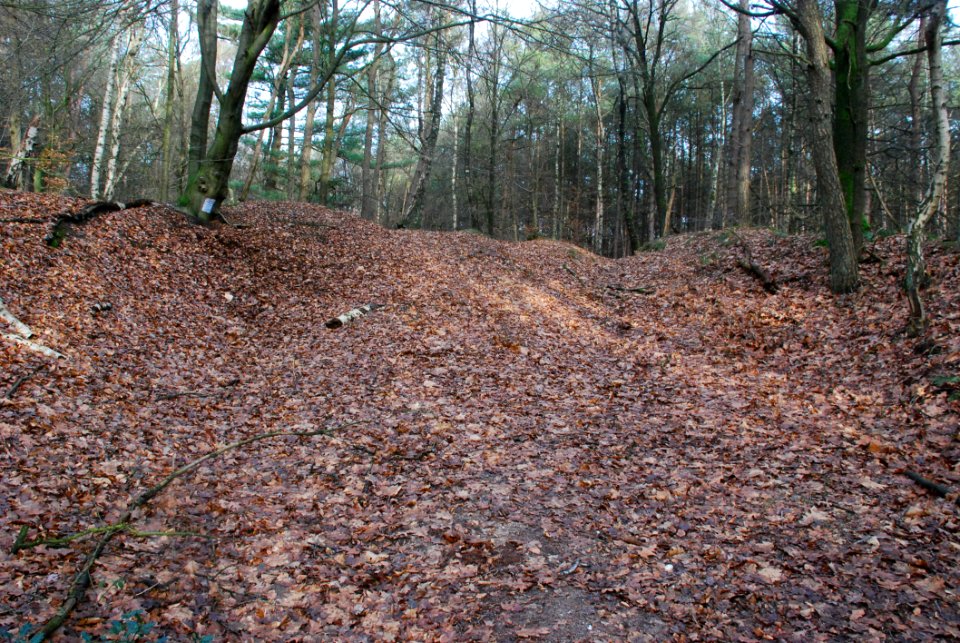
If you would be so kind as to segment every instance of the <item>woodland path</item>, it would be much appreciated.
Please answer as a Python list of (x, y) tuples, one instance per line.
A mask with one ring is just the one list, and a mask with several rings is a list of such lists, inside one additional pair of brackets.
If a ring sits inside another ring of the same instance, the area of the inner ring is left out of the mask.
[[(740, 233), (784, 286), (771, 296), (736, 266), (737, 248), (725, 234), (709, 233), (672, 239), (666, 250), (613, 262), (556, 242), (501, 243), (470, 234), (386, 231), (348, 215), (299, 204), (249, 204), (229, 213), (243, 228), (197, 228), (159, 206), (107, 215), (75, 230), (55, 252), (43, 247), (38, 225), (4, 225), (0, 247), (0, 297), (50, 345), (70, 356), (57, 363), (0, 343), (0, 391), (43, 364), (0, 409), (4, 482), (0, 505), (0, 628), (50, 616), (88, 544), (7, 554), (20, 525), (48, 534), (72, 532), (117, 515), (131, 495), (214, 446), (273, 429), (308, 430), (354, 422), (331, 438), (280, 439), (231, 453), (172, 486), (139, 517), (141, 529), (201, 532), (216, 538), (115, 539), (94, 572), (95, 586), (65, 631), (100, 631), (102, 620), (137, 607), (177, 638), (199, 631), (226, 640), (249, 636), (270, 640), (569, 640), (908, 639), (960, 635), (957, 507), (929, 496), (900, 473), (908, 467), (956, 485), (958, 403), (939, 376), (960, 366), (960, 265), (956, 251), (933, 249), (931, 261), (938, 285), (929, 293), (935, 350), (901, 334), (905, 308), (897, 293), (901, 240), (885, 240), (874, 249), (886, 263), (867, 268), (863, 293), (837, 299), (825, 287), (824, 253), (806, 237), (780, 238), (761, 230)], [(69, 202), (3, 193), (3, 211), (50, 216)], [(371, 301), (384, 307), (336, 331), (323, 327), (325, 319)], [(111, 302), (109, 312), (90, 312), (95, 302)]]

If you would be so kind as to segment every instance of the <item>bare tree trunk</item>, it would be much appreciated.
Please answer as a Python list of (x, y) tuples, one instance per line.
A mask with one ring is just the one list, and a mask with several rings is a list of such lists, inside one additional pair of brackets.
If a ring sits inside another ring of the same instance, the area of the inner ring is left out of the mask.
[[(472, 20), (468, 27), (468, 50), (465, 74), (467, 97), (467, 109), (464, 126), (463, 163), (464, 178), (463, 185), (466, 197), (465, 205), (470, 222), (470, 227), (477, 229), (481, 227), (478, 217), (474, 194), (472, 134), (475, 115), (475, 92), (472, 67), (476, 61), (475, 25)], [(470, 0), (471, 11), (476, 14), (476, 0)]]
[(179, 0), (171, 0), (170, 7), (170, 23), (168, 28), (167, 59), (167, 72), (165, 92), (163, 129), (162, 138), (162, 163), (160, 193), (160, 199), (167, 202), (170, 198), (171, 180), (173, 161), (172, 135), (174, 116), (174, 106), (176, 91), (176, 73), (179, 50), (179, 35), (178, 28)]
[(121, 48), (120, 35), (118, 34), (111, 43), (111, 55), (107, 78), (107, 83), (102, 106), (97, 140), (91, 165), (90, 192), (91, 199), (98, 200), (101, 194), (101, 174), (103, 170), (103, 162), (106, 154), (110, 129), (111, 116), (114, 105), (113, 99), (116, 85), (118, 79), (121, 56)]
[[(736, 224), (749, 224), (750, 173), (754, 74), (752, 43), (751, 18), (743, 12), (738, 17), (738, 40), (736, 52), (733, 94), (732, 121), (728, 156), (726, 220)], [(740, 9), (748, 11), (748, 0), (740, 0)]]
[(217, 58), (218, 0), (197, 0), (196, 16), (201, 57), (197, 94), (194, 104), (191, 119), (188, 154), (188, 175), (193, 176), (198, 172), (201, 162), (206, 155), (210, 113), (217, 80), (215, 76)]
[(39, 132), (40, 116), (35, 116), (28, 125), (26, 133), (16, 146), (7, 172), (4, 179), (4, 186), (20, 190), (25, 190), (25, 176), (24, 171), (26, 163), (33, 151)]
[[(743, 61), (743, 82), (741, 100), (741, 116), (736, 134), (738, 147), (736, 175), (736, 220), (741, 224), (750, 225), (751, 209), (750, 205), (753, 117), (755, 77), (750, 18), (742, 14), (738, 18), (746, 24), (740, 30), (747, 43)], [(741, 0), (743, 6), (747, 5), (748, 0)]]
[(710, 169), (709, 190), (706, 209), (706, 216), (710, 218), (712, 228), (716, 230), (723, 227), (723, 219), (722, 212), (717, 206), (717, 201), (720, 185), (720, 170), (725, 142), (726, 120), (726, 95), (723, 82), (721, 79), (720, 90), (720, 99), (719, 104), (720, 108), (719, 127), (715, 127), (715, 140)]
[(910, 309), (909, 328), (914, 334), (924, 331), (928, 322), (919, 291), (926, 279), (925, 263), (922, 248), (925, 227), (938, 211), (946, 190), (950, 152), (949, 116), (946, 101), (942, 64), (942, 41), (941, 26), (946, 13), (946, 0), (938, 0), (930, 10), (930, 15), (924, 30), (930, 80), (930, 93), (933, 121), (934, 156), (927, 194), (909, 225), (905, 285)]
[[(299, 174), (297, 171), (298, 166), (295, 152), (296, 150), (295, 139), (297, 118), (294, 114), (288, 121), (287, 142), (287, 161), (286, 184), (286, 194), (288, 199), (293, 200), (299, 192)], [(296, 76), (296, 66), (291, 71), (291, 81), (288, 85), (288, 104), (292, 105), (296, 104), (296, 95), (293, 80)], [(300, 146), (304, 147), (303, 142)]]
[[(436, 36), (434, 44), (436, 51), (436, 68), (432, 70), (433, 85), (431, 89), (429, 106), (423, 134), (418, 162), (415, 170), (410, 202), (403, 219), (409, 226), (418, 227), (421, 223), (423, 204), (427, 184), (430, 178), (441, 122), (446, 66), (446, 52), (440, 37)], [(429, 68), (429, 52), (425, 52), (425, 65)]]
[(820, 203), (827, 240), (829, 245), (831, 289), (836, 293), (846, 293), (856, 290), (859, 285), (858, 265), (856, 251), (848, 218), (833, 145), (833, 134), (831, 89), (832, 81), (826, 42), (821, 21), (822, 17), (816, 0), (798, 0), (798, 16), (795, 24), (806, 40), (808, 61), (807, 68), (812, 149), (817, 178)]
[[(375, 46), (373, 59), (367, 70), (367, 95), (366, 124), (364, 140), (363, 163), (361, 169), (361, 217), (368, 219), (374, 218), (376, 203), (375, 199), (376, 185), (375, 174), (373, 170), (373, 140), (377, 122), (378, 107), (377, 102), (379, 78), (378, 80), (379, 63), (383, 49), (383, 44), (378, 42)], [(374, 32), (378, 37), (382, 31), (380, 0), (374, 0)]]
[[(458, 146), (459, 144), (459, 121), (457, 115), (453, 114), (453, 141), (452, 159), (453, 167), (451, 173), (452, 222), (452, 230), (455, 231), (459, 229), (459, 221), (457, 183), (459, 152)], [(456, 77), (453, 84), (456, 86)]]
[(594, 77), (591, 81), (595, 100), (596, 126), (596, 143), (597, 147), (596, 156), (596, 167), (597, 177), (593, 244), (596, 254), (602, 254), (603, 248), (604, 206), (603, 192), (604, 186), (604, 159), (603, 152), (605, 145), (605, 131), (602, 110), (602, 90), (601, 81)]
[(560, 115), (558, 115), (556, 126), (556, 136), (554, 170), (554, 189), (553, 212), (553, 233), (552, 237), (555, 239), (560, 239), (561, 229), (560, 223), (562, 216), (561, 206), (562, 186), (562, 171), (563, 111), (561, 107)]
[[(271, 128), (266, 152), (263, 159), (263, 190), (268, 193), (277, 191), (279, 187), (278, 175), (283, 135), (283, 122), (278, 122)], [(277, 100), (277, 114), (282, 114), (286, 109), (288, 77), (285, 71), (281, 77)]]
[(373, 178), (375, 185), (375, 207), (374, 220), (379, 224), (383, 222), (383, 196), (385, 192), (386, 174), (384, 170), (386, 161), (386, 130), (388, 122), (388, 104), (392, 95), (395, 81), (395, 72), (391, 68), (389, 79), (386, 86), (380, 94), (380, 105), (377, 129), (377, 150), (375, 171)]
[(324, 138), (321, 153), (321, 165), (318, 183), (319, 188), (318, 193), (319, 202), (324, 205), (328, 204), (330, 193), (330, 185), (335, 158), (335, 120), (336, 98), (336, 84), (332, 81), (327, 88), (327, 95), (325, 107)]
[[(248, 87), (259, 56), (273, 34), (280, 18), (280, 0), (250, 0), (246, 11), (237, 45), (237, 52), (227, 89), (223, 93), (214, 140), (206, 154), (194, 160), (196, 169), (192, 173), (180, 202), (203, 221), (208, 221), (213, 217), (218, 205), (227, 196), (230, 174), (244, 128), (242, 120), (244, 104)], [(205, 125), (209, 113), (197, 115), (196, 105), (191, 130), (191, 144), (195, 142), (193, 138), (194, 131), (199, 130), (200, 120)], [(201, 65), (201, 71), (212, 65), (213, 61), (209, 58), (210, 50), (206, 47), (206, 64)], [(198, 96), (198, 103), (204, 99)]]
[(117, 80), (116, 101), (111, 118), (109, 136), (111, 140), (103, 191), (104, 200), (113, 200), (116, 185), (119, 179), (117, 167), (121, 138), (121, 130), (123, 118), (129, 103), (129, 93), (132, 77), (136, 73), (139, 64), (137, 58), (139, 50), (143, 40), (145, 28), (141, 23), (132, 27), (129, 38), (127, 49), (119, 66), (119, 75)]
[[(911, 170), (911, 193), (912, 198), (909, 207), (919, 207), (924, 197), (924, 162), (922, 112), (923, 90), (922, 86), (923, 56), (918, 54), (914, 58), (914, 63), (908, 87), (908, 93), (910, 97), (910, 145), (912, 157)], [(924, 46), (924, 39), (926, 30), (927, 16), (922, 14), (918, 34), (919, 46)]]

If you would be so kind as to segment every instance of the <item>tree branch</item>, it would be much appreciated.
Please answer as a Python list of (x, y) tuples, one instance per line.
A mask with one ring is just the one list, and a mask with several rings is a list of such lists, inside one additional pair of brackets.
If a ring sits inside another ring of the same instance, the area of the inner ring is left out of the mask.
[[(260, 441), (283, 436), (297, 437), (334, 436), (334, 431), (361, 423), (351, 422), (331, 428), (305, 432), (285, 431), (277, 431), (265, 433), (231, 443), (194, 460), (170, 474), (160, 482), (142, 493), (130, 503), (116, 523), (102, 527), (92, 528), (70, 539), (93, 533), (103, 533), (93, 550), (87, 555), (80, 570), (75, 576), (64, 600), (53, 617), (38, 632), (31, 635), (30, 641), (38, 643), (45, 640), (59, 629), (82, 600), (91, 582), (91, 571), (107, 545), (116, 535), (130, 530), (129, 525), (135, 511), (147, 504), (175, 480), (195, 470), (201, 465), (226, 453)], [(21, 549), (25, 547), (26, 532), (22, 527), (17, 539)], [(135, 535), (150, 535), (150, 532), (131, 532)]]

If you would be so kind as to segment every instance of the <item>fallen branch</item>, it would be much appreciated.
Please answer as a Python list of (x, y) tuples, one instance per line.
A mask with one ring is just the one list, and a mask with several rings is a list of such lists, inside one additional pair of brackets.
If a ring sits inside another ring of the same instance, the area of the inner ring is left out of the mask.
[(188, 397), (205, 398), (214, 397), (215, 393), (207, 393), (195, 391), (171, 391), (167, 392), (161, 392), (157, 393), (156, 398), (158, 400), (167, 400), (174, 399), (178, 397)]
[(18, 377), (5, 395), (4, 398), (8, 400), (13, 398), (22, 385), (34, 375), (45, 367), (41, 365), (36, 367), (28, 373)]
[(610, 284), (605, 287), (616, 292), (622, 292), (649, 295), (655, 293), (655, 289), (646, 287), (627, 287), (617, 284)]
[(746, 272), (757, 279), (761, 284), (765, 291), (771, 294), (777, 294), (779, 287), (777, 283), (767, 271), (753, 260), (752, 253), (747, 243), (737, 234), (733, 233), (744, 256), (737, 259), (738, 266)]
[(78, 225), (85, 223), (100, 214), (151, 205), (156, 205), (153, 201), (142, 199), (126, 202), (97, 202), (87, 205), (75, 214), (67, 213), (59, 215), (54, 222), (50, 231), (43, 240), (49, 247), (58, 248), (66, 235), (67, 225), (72, 224)]
[(26, 339), (30, 339), (34, 334), (29, 327), (14, 316), (7, 308), (2, 299), (0, 299), (0, 317), (8, 323), (13, 329), (15, 333)]
[[(950, 488), (930, 480), (912, 471), (906, 470), (903, 474), (928, 491), (941, 498), (945, 498), (951, 495), (952, 492)], [(955, 503), (960, 504), (960, 496), (954, 499)]]
[(564, 262), (561, 267), (570, 274), (577, 280), (581, 287), (586, 289), (587, 287), (585, 283), (577, 273)]
[(36, 353), (52, 358), (65, 358), (66, 356), (48, 347), (23, 337), (19, 335), (7, 333), (0, 333), (4, 339), (19, 344)]
[(7, 224), (40, 224), (47, 223), (48, 219), (42, 218), (16, 217), (14, 218), (8, 218), (0, 219), (0, 223)]
[(14, 544), (11, 548), (11, 553), (14, 554), (22, 550), (30, 549), (40, 546), (47, 546), (57, 548), (65, 547), (74, 541), (90, 536), (100, 534), (109, 534), (122, 532), (128, 535), (141, 538), (156, 537), (189, 537), (214, 538), (205, 534), (194, 532), (172, 531), (142, 531), (134, 529), (130, 523), (115, 523), (98, 527), (93, 527), (64, 536), (38, 539), (30, 541), (26, 540), (28, 532), (27, 526), (22, 526)]
[(336, 329), (341, 327), (348, 323), (384, 306), (376, 303), (371, 303), (349, 311), (337, 317), (332, 318), (325, 323), (325, 326), (330, 329)]
[[(352, 422), (332, 428), (306, 432), (278, 431), (266, 433), (243, 439), (224, 446), (194, 460), (170, 474), (159, 483), (143, 492), (134, 500), (128, 506), (117, 522), (113, 525), (94, 529), (100, 529), (104, 532), (92, 551), (87, 555), (80, 570), (75, 576), (64, 600), (53, 617), (47, 621), (43, 628), (29, 637), (31, 642), (44, 641), (59, 629), (82, 600), (91, 582), (91, 571), (107, 545), (117, 534), (126, 531), (117, 526), (130, 524), (134, 512), (147, 504), (175, 480), (195, 470), (201, 465), (226, 453), (253, 443), (272, 438), (285, 436), (298, 437), (332, 436), (337, 429), (342, 429), (360, 422)], [(26, 534), (22, 527), (17, 541), (25, 540)]]

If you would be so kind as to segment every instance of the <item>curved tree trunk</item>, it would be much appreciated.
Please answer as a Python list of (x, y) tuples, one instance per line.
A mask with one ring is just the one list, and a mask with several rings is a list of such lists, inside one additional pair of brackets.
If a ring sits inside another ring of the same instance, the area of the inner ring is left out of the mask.
[(907, 266), (905, 283), (910, 309), (909, 330), (916, 335), (925, 329), (928, 322), (919, 292), (926, 278), (922, 246), (925, 227), (938, 211), (946, 189), (950, 151), (950, 132), (942, 65), (942, 40), (941, 27), (946, 11), (946, 0), (939, 0), (932, 8), (925, 29), (933, 122), (934, 155), (930, 181), (925, 199), (921, 204), (914, 220), (910, 223), (907, 252)]
[[(266, 46), (275, 30), (280, 18), (280, 0), (251, 0), (245, 13), (229, 84), (223, 95), (214, 139), (204, 158), (196, 161), (196, 168), (191, 172), (187, 187), (180, 201), (202, 221), (211, 221), (218, 206), (227, 196), (229, 178), (243, 130), (242, 115), (246, 94), (258, 57)], [(201, 65), (202, 70), (212, 65), (212, 60), (210, 65)]]

